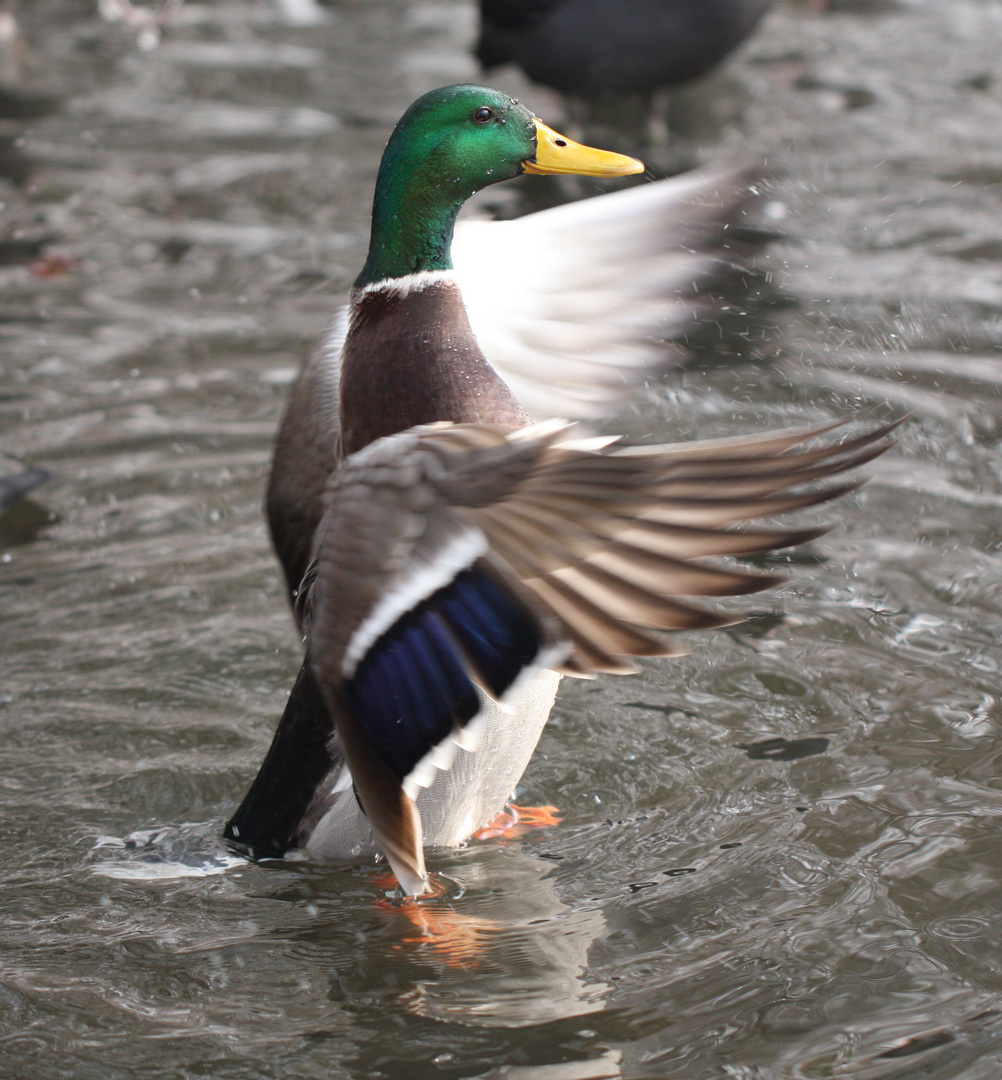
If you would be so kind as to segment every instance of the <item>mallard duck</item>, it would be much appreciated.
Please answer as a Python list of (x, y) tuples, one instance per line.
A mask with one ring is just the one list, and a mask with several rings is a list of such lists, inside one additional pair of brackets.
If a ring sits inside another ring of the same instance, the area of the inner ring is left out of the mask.
[(475, 52), (485, 69), (513, 61), (532, 79), (571, 96), (588, 99), (610, 95), (643, 94), (696, 79), (714, 67), (751, 33), (769, 6), (769, 0), (615, 0), (480, 0), (481, 28)]
[[(346, 319), (302, 371), (279, 435), (267, 506), (275, 544), (293, 590), (307, 655), (264, 764), (225, 833), (254, 856), (279, 856), (296, 847), (325, 860), (382, 852), (407, 895), (428, 890), (424, 846), (460, 844), (501, 809), (528, 763), (551, 708), (560, 677), (634, 672), (633, 656), (671, 656), (679, 650), (658, 631), (719, 626), (731, 621), (676, 598), (741, 593), (765, 588), (775, 577), (703, 563), (703, 557), (768, 551), (816, 537), (818, 530), (728, 526), (834, 498), (855, 483), (818, 488), (815, 482), (860, 464), (886, 449), (889, 427), (809, 449), (803, 444), (837, 426), (673, 446), (622, 448), (612, 438), (577, 438), (562, 420), (535, 424), (484, 354), (472, 328), (449, 254), (457, 213), (469, 197), (484, 186), (529, 172), (626, 176), (644, 168), (637, 160), (579, 145), (549, 129), (512, 98), (484, 87), (461, 85), (426, 93), (404, 114), (388, 142), (377, 179), (369, 256), (353, 287)], [(507, 283), (499, 280), (492, 295), (503, 310)]]

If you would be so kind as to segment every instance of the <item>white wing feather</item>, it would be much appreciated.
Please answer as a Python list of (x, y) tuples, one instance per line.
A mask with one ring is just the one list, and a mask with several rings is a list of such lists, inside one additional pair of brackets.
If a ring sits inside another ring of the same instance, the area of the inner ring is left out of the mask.
[(733, 218), (741, 218), (755, 194), (746, 172), (732, 171), (712, 175), (693, 174), (570, 203), (510, 221), (460, 221), (451, 251), (472, 327), (484, 352), (534, 420), (556, 415), (577, 419), (602, 416), (647, 377), (684, 358), (684, 349), (668, 344), (683, 335), (705, 304), (698, 287), (728, 261), (727, 231)]

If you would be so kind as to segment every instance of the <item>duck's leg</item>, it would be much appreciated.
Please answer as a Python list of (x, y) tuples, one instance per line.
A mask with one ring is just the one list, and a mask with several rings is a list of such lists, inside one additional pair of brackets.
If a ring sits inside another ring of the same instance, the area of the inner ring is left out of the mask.
[(300, 834), (309, 808), (324, 781), (341, 767), (343, 760), (330, 714), (307, 655), (294, 685), (267, 755), (255, 779), (236, 812), (225, 827), (224, 837), (246, 849), (252, 857), (278, 858), (301, 843)]

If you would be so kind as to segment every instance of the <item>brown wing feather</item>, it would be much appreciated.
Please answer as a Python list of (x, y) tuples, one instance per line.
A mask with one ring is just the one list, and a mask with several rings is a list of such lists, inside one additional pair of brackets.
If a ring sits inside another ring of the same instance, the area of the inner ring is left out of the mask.
[(399, 781), (376, 753), (348, 707), (333, 686), (331, 678), (325, 678), (323, 684), (331, 712), (335, 719), (359, 801), (381, 847), (406, 894), (418, 896), (429, 890), (423, 853), (421, 820), (415, 804), (404, 792)]
[(358, 795), (381, 846), (407, 893), (426, 890), (420, 816), (395, 774), (373, 753), (364, 729), (344, 703), (341, 687), (353, 669), (351, 658), (410, 608), (464, 567), (470, 551), (482, 551), (504, 585), (533, 608), (552, 643), (571, 643), (558, 670), (582, 678), (597, 672), (628, 674), (638, 670), (630, 657), (678, 655), (681, 650), (650, 631), (719, 627), (737, 620), (678, 600), (678, 596), (727, 595), (763, 589), (778, 578), (703, 562), (706, 557), (766, 551), (815, 538), (819, 529), (728, 527), (825, 502), (858, 487), (862, 481), (823, 482), (875, 458), (888, 447), (896, 422), (839, 442), (803, 449), (803, 443), (841, 427), (841, 422), (783, 433), (674, 446), (634, 448), (568, 441), (565, 427), (555, 423), (507, 434), (483, 425), (430, 425), (379, 441), (349, 459), (330, 491), (329, 512), (318, 534), (316, 604), (310, 629), (316, 670), (337, 723)]
[[(726, 526), (822, 503), (856, 488), (862, 480), (819, 487), (818, 483), (869, 461), (886, 450), (898, 421), (840, 442), (798, 450), (806, 441), (839, 427), (838, 423), (791, 433), (677, 447), (577, 449), (546, 433), (537, 464), (502, 501), (463, 512), (487, 535), (493, 555), (560, 622), (575, 648), (563, 668), (570, 674), (626, 670), (625, 656), (656, 655), (659, 642), (643, 629), (672, 630), (722, 626), (735, 620), (680, 602), (679, 595), (730, 595), (763, 589), (782, 579), (693, 561), (707, 556), (765, 551), (815, 538), (823, 529), (728, 530)], [(523, 443), (534, 437), (531, 429), (516, 436)]]

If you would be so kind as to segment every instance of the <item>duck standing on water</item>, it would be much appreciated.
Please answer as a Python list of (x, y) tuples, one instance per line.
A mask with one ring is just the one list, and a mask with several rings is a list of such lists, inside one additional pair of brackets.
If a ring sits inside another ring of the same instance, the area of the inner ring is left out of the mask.
[[(316, 859), (384, 853), (406, 895), (428, 891), (423, 846), (460, 844), (498, 813), (521, 777), (547, 719), (561, 675), (635, 672), (631, 656), (673, 656), (679, 650), (652, 631), (716, 627), (732, 621), (677, 600), (677, 596), (737, 594), (765, 588), (775, 577), (702, 563), (703, 557), (768, 551), (816, 537), (817, 530), (731, 528), (727, 526), (821, 502), (857, 485), (851, 482), (819, 489), (814, 482), (870, 460), (886, 448), (889, 426), (839, 443), (804, 449), (805, 442), (838, 426), (671, 446), (620, 448), (612, 439), (575, 439), (562, 421), (535, 425), (479, 347), (449, 253), (458, 210), (477, 189), (527, 172), (622, 176), (644, 169), (637, 160), (576, 144), (547, 128), (514, 99), (484, 87), (461, 85), (433, 91), (410, 106), (388, 141), (377, 180), (369, 256), (351, 292), (347, 321), (302, 370), (279, 434), (267, 503), (273, 540), (293, 592), (307, 655), (266, 759), (225, 834), (255, 856), (280, 856), (297, 847)], [(492, 300), (504, 313), (507, 281), (497, 280)]]

